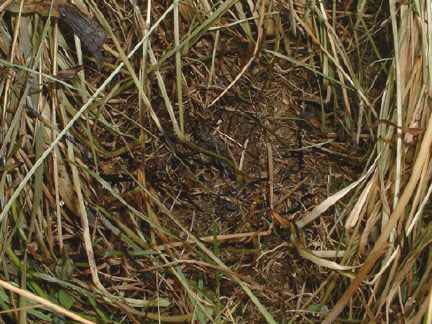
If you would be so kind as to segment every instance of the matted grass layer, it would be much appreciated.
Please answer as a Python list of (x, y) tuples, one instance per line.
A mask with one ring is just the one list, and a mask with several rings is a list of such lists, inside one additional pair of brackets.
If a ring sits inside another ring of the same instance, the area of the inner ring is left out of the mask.
[(284, 1), (280, 0), (170, 1), (95, 1), (73, 2), (85, 18), (101, 26), (107, 36), (100, 53), (85, 39), (57, 9), (66, 2), (8, 0), (1, 4), (0, 62), (3, 72), (0, 82), (2, 112), (0, 116), (0, 198), (1, 210), (0, 321), (7, 323), (145, 323), (168, 322), (213, 323), (385, 323), (432, 323), (431, 256), (429, 247), (432, 237), (430, 197), (432, 124), (429, 97), (432, 93), (432, 54), (430, 49), (432, 10), (428, 1)]

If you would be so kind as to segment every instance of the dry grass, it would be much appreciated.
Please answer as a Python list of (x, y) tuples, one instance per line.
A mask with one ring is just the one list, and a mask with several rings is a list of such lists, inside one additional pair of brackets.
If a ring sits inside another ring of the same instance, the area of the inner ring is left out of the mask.
[(75, 4), (101, 25), (108, 36), (98, 62), (57, 14), (60, 3), (11, 1), (0, 4), (2, 20), (0, 46), (2, 73), (0, 84), (2, 112), (0, 117), (1, 155), (0, 205), (1, 238), (0, 323), (62, 323), (72, 320), (84, 323), (192, 322), (197, 323), (309, 323), (313, 322), (432, 323), (431, 255), (429, 247), (432, 239), (430, 197), (432, 124), (429, 96), (432, 92), (431, 9), (428, 1), (334, 1), (228, 0), (220, 2), (199, 1), (86, 1)]

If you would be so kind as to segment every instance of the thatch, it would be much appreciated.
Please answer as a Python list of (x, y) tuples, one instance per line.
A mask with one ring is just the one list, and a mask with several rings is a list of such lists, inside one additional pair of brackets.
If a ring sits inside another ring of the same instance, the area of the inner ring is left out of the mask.
[(207, 322), (226, 323), (306, 323), (315, 322), (432, 323), (430, 194), (432, 122), (429, 104), (432, 93), (431, 8), (429, 1), (395, 2), (227, 0), (222, 2), (196, 1), (140, 1), (28, 2), (11, 0), (1, 3), (1, 112), (0, 185), (1, 223), (0, 322), (59, 323), (72, 319), (82, 323)]

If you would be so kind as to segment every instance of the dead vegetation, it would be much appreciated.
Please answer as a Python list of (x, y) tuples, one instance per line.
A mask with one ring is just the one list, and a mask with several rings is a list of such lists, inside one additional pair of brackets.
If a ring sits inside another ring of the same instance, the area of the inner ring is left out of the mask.
[[(228, 323), (345, 323), (432, 323), (431, 272), (430, 150), (432, 138), (430, 29), (426, 21), (432, 19), (429, 2), (228, 0), (222, 2), (196, 1), (87, 1), (73, 3), (80, 11), (64, 12), (71, 3), (6, 1), (1, 4), (1, 148), (0, 185), (1, 259), (0, 304), (4, 323), (64, 323), (73, 320), (83, 323), (150, 323), (155, 322)], [(74, 20), (80, 12), (84, 16), (77, 25)]]

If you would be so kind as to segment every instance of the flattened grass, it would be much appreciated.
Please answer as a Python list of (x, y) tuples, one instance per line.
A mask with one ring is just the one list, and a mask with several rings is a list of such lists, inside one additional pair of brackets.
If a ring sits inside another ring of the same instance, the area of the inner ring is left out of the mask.
[(431, 291), (430, 160), (432, 121), (429, 106), (431, 87), (431, 9), (427, 1), (409, 3), (284, 1), (157, 1), (141, 2), (89, 1), (74, 4), (100, 24), (108, 35), (101, 62), (97, 62), (59, 18), (56, 3), (9, 1), (1, 6), (3, 36), (0, 45), (3, 76), (0, 83), (2, 109), (0, 129), (1, 276), (0, 303), (5, 320), (22, 323), (61, 322), (67, 318), (84, 323), (198, 322), (233, 323), (385, 322), (432, 323)]

